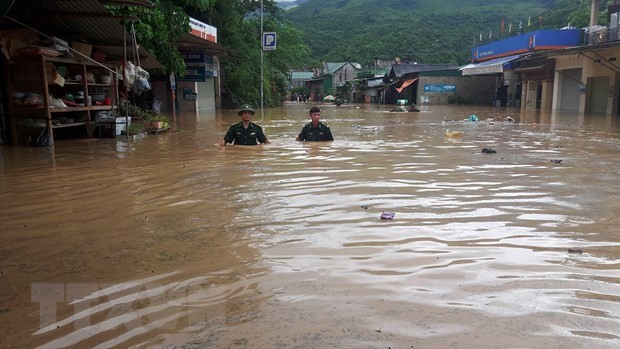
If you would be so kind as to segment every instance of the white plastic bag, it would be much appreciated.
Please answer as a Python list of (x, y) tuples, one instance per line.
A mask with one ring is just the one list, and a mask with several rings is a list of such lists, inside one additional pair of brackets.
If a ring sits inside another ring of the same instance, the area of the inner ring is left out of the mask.
[(133, 87), (136, 77), (136, 70), (134, 64), (130, 61), (128, 61), (126, 65), (125, 63), (124, 74), (124, 84), (127, 89), (131, 89)]

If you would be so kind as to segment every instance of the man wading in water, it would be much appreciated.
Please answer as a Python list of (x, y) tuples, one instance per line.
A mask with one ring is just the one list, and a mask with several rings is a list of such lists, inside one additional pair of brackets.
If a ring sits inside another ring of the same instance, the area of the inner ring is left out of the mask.
[(257, 145), (257, 141), (264, 144), (269, 144), (270, 142), (265, 135), (261, 127), (250, 120), (255, 113), (251, 106), (246, 104), (239, 109), (238, 114), (242, 119), (242, 121), (231, 125), (226, 134), (220, 143), (220, 146), (226, 146), (226, 144), (234, 142), (235, 145)]
[(296, 139), (298, 141), (332, 141), (334, 140), (329, 127), (321, 122), (320, 121), (320, 109), (317, 107), (313, 107), (309, 110), (309, 114), (312, 121), (303, 127), (301, 132)]

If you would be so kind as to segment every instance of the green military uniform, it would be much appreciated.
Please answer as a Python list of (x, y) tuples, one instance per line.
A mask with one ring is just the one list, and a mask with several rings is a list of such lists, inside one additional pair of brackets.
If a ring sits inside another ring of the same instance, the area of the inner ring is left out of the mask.
[(231, 143), (234, 141), (234, 145), (257, 145), (257, 141), (264, 144), (267, 140), (267, 138), (263, 132), (262, 128), (258, 125), (252, 122), (250, 122), (247, 129), (244, 127), (243, 122), (239, 122), (231, 125), (228, 130), (224, 138), (227, 143)]
[(298, 137), (298, 140), (303, 141), (333, 141), (333, 137), (329, 127), (321, 122), (318, 123), (317, 127), (314, 127), (312, 122), (311, 122), (304, 126), (301, 132)]

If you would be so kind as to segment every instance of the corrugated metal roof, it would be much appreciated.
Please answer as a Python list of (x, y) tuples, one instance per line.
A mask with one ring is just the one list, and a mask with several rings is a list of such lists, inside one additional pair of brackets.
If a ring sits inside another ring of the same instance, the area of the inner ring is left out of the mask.
[(344, 63), (325, 63), (326, 69), (326, 73), (328, 74), (332, 74), (334, 73), (348, 63), (346, 62), (342, 62)]
[(314, 75), (314, 73), (312, 72), (292, 72), (292, 79), (307, 79), (305, 80), (312, 79)]
[(456, 69), (459, 67), (454, 64), (394, 64), (390, 72), (389, 77), (392, 79), (397, 78), (401, 78), (407, 74), (412, 73), (427, 71), (445, 70)]
[[(124, 46), (128, 47), (128, 59), (132, 59), (130, 35), (126, 32), (121, 22), (121, 17), (112, 16), (104, 6), (98, 0), (32, 0), (16, 2), (9, 11), (6, 18), (1, 21), (3, 29), (21, 28), (25, 25), (48, 37), (57, 37), (70, 43), (74, 41), (81, 41), (93, 45), (95, 49), (105, 54), (110, 61), (121, 60), (124, 56)], [(139, 48), (141, 66), (146, 69), (153, 68), (162, 68), (161, 64), (144, 48)], [(119, 4), (126, 4), (134, 6), (152, 6), (153, 4), (147, 1), (133, 0), (113, 0), (108, 2)]]
[(183, 36), (174, 44), (180, 49), (202, 49), (208, 54), (217, 56), (234, 55), (231, 49), (218, 43), (215, 43), (198, 37), (189, 33)]
[(373, 79), (368, 79), (367, 82), (367, 87), (381, 87), (384, 83), (382, 78), (375, 78)]
[(489, 60), (478, 63), (473, 63), (459, 68), (462, 72), (462, 76), (481, 75), (502, 73), (504, 70), (504, 66), (510, 62), (515, 60), (524, 55), (521, 54), (511, 56), (499, 58)]

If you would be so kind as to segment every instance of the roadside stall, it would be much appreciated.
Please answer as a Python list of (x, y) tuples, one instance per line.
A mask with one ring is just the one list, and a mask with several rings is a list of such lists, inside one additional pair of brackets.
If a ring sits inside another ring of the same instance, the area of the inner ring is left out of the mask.
[[(125, 67), (128, 62), (127, 57), (136, 57), (145, 69), (162, 67), (144, 48), (138, 48), (123, 26), (122, 21), (132, 21), (129, 17), (112, 16), (100, 2), (95, 0), (63, 1), (38, 0), (31, 2), (18, 2), (11, 7), (0, 23), (0, 42), (2, 49), (4, 100), (6, 114), (2, 115), (4, 125), (8, 125), (10, 141), (14, 144), (52, 145), (55, 138), (67, 138), (100, 136), (110, 128), (115, 136), (130, 124), (131, 116), (120, 114), (120, 106), (126, 99), (127, 93), (123, 81)], [(142, 1), (119, 1), (133, 5), (150, 3)]]

